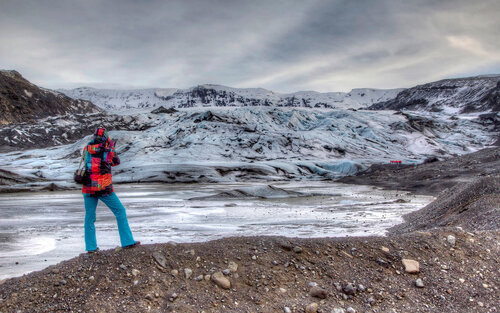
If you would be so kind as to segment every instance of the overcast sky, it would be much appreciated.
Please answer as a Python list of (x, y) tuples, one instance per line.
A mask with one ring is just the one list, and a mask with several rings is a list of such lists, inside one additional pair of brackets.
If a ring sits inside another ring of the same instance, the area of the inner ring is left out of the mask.
[(0, 68), (17, 70), (32, 82), (48, 88), (66, 88), (89, 86), (105, 88), (156, 87), (190, 87), (197, 84), (212, 83), (238, 87), (261, 87), (281, 92), (304, 90), (331, 91), (346, 91), (358, 87), (390, 88), (407, 87), (444, 78), (493, 73), (500, 73), (500, 0), (411, 1), (393, 0), (325, 0), (203, 1), (183, 0), (176, 1), (136, 0), (71, 0), (0, 0)]

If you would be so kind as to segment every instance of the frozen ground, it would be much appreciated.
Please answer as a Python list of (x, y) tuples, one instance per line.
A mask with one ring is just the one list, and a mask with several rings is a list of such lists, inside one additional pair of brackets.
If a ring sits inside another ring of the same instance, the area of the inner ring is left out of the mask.
[[(411, 195), (407, 192), (382, 190), (369, 186), (359, 186), (328, 182), (308, 182), (306, 186), (299, 182), (273, 182), (274, 189), (262, 183), (194, 184), (120, 185), (116, 186), (117, 193), (126, 207), (132, 229), (136, 238), (144, 243), (205, 241), (228, 236), (278, 235), (294, 237), (306, 237), (383, 235), (388, 228), (402, 221), (401, 215), (420, 208), (432, 201), (433, 197)], [(83, 231), (84, 208), (81, 193), (77, 191), (64, 192), (0, 194), (0, 279), (19, 275), (51, 265), (84, 252)], [(103, 204), (99, 204), (96, 224), (98, 243), (101, 249), (108, 249), (120, 245), (114, 217)], [(231, 190), (238, 198), (223, 194)]]

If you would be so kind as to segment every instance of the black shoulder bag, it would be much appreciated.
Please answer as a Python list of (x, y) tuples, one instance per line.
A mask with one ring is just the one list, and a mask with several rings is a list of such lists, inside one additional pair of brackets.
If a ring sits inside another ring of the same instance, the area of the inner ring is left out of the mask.
[[(87, 148), (85, 148), (83, 152), (82, 157), (79, 164), (78, 168), (74, 174), (74, 181), (78, 184), (84, 184), (87, 178), (86, 167), (85, 161), (87, 152)], [(84, 166), (82, 168), (82, 162)]]

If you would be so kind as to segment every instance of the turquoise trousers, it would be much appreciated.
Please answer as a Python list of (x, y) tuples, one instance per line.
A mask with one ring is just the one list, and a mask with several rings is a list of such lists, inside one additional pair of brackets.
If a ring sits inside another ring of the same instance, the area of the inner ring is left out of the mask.
[(94, 225), (96, 218), (96, 209), (99, 199), (112, 211), (115, 216), (117, 221), (119, 234), (122, 247), (133, 245), (135, 241), (128, 223), (125, 208), (120, 201), (114, 191), (111, 195), (94, 197), (83, 193), (86, 213), (84, 226), (86, 251), (93, 251), (97, 249), (96, 234), (95, 225)]

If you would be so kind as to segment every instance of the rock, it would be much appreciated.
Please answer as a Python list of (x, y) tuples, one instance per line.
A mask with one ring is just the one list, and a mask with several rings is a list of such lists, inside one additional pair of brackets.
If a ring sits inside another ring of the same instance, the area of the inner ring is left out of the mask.
[(299, 246), (295, 246), (293, 249), (294, 252), (297, 253), (302, 253), (303, 249)]
[(389, 248), (388, 248), (384, 246), (382, 246), (381, 249), (384, 253), (389, 253), (390, 252)]
[(209, 281), (211, 278), (211, 276), (207, 274), (204, 276), (204, 279), (205, 281)]
[(140, 272), (140, 271), (136, 269), (132, 269), (132, 274), (133, 276), (137, 276)]
[(342, 287), (340, 283), (336, 282), (335, 281), (334, 285), (338, 292), (339, 290), (339, 292), (342, 291)]
[(326, 290), (316, 286), (313, 286), (310, 290), (310, 295), (317, 298), (324, 299), (327, 297), (328, 293)]
[(61, 285), (66, 285), (67, 283), (68, 282), (64, 279), (63, 278), (60, 282)]
[(412, 274), (414, 274), (419, 273), (420, 269), (419, 268), (419, 262), (411, 259), (402, 259), (402, 262), (405, 268), (405, 272)]
[(456, 242), (456, 240), (455, 236), (451, 235), (448, 235), (447, 237), (447, 241), (451, 246), (455, 246)]
[(310, 287), (314, 287), (319, 285), (315, 282), (309, 282), (308, 286)]
[(171, 294), (169, 298), (169, 301), (172, 302), (178, 297), (177, 292), (176, 294), (175, 292)]
[(221, 272), (225, 275), (229, 275), (231, 273), (230, 269), (225, 269)]
[(154, 298), (149, 294), (148, 293), (145, 297), (145, 299), (150, 300), (150, 301)]
[(173, 269), (172, 271), (171, 269), (171, 275), (176, 276), (178, 275), (178, 270), (177, 269)]
[(356, 291), (354, 287), (351, 283), (346, 284), (343, 288), (343, 292), (347, 295), (354, 295)]
[(192, 270), (189, 268), (185, 268), (184, 270), (185, 278), (188, 279), (190, 278), (192, 274)]
[(308, 305), (307, 305), (305, 309), (305, 313), (317, 313), (318, 305), (317, 303), (312, 303)]
[(90, 276), (88, 279), (91, 281), (94, 281), (95, 280), (94, 276)]
[(159, 251), (154, 251), (152, 255), (157, 264), (164, 268), (166, 268), (167, 267), (166, 262), (167, 262), (165, 256)]
[(256, 260), (257, 258), (254, 254), (251, 258), (252, 260)]
[(387, 267), (389, 266), (388, 262), (382, 259), (378, 258), (377, 260), (376, 258), (376, 263), (379, 265), (386, 267)]
[(358, 286), (358, 290), (362, 292), (364, 292), (366, 289), (364, 285), (360, 284)]
[(422, 279), (418, 278), (419, 279), (416, 279), (415, 283), (416, 287), (422, 288), (424, 287), (424, 283), (423, 283)]
[(285, 293), (288, 291), (284, 288), (280, 287), (279, 290), (281, 293)]
[(278, 243), (281, 248), (287, 251), (291, 251), (293, 248), (289, 241), (283, 240), (279, 240)]
[(228, 269), (232, 272), (235, 273), (233, 272), (237, 272), (238, 268), (238, 264), (232, 261), (230, 261), (228, 265)]
[(288, 307), (284, 307), (283, 309), (284, 313), (291, 313), (292, 312), (290, 308)]
[(230, 281), (225, 277), (224, 276), (222, 272), (217, 272), (213, 274), (212, 273), (211, 280), (220, 287), (224, 289), (230, 289), (231, 285)]
[(53, 275), (54, 274), (57, 274), (61, 271), (59, 269), (55, 268), (52, 270)]
[(120, 264), (119, 266), (122, 270), (126, 270), (127, 268), (124, 264)]
[(332, 313), (345, 313), (345, 310), (343, 308), (337, 307), (338, 308), (334, 308), (331, 312)]
[(347, 307), (346, 312), (349, 313), (356, 313), (356, 310), (355, 309), (351, 307)]
[(195, 281), (199, 281), (203, 280), (203, 275), (200, 275), (194, 278)]

